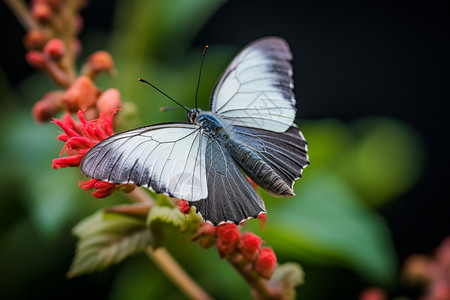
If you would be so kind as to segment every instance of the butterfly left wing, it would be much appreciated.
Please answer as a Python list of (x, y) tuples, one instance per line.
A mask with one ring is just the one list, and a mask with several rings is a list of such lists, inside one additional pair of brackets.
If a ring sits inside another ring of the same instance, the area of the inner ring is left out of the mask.
[(189, 201), (204, 199), (208, 197), (205, 162), (205, 146), (206, 138), (199, 125), (184, 123), (165, 123), (135, 129), (114, 135), (102, 141), (96, 145), (86, 154), (81, 163), (80, 169), (86, 176), (103, 181), (107, 181), (117, 184), (131, 183), (148, 188), (158, 193), (162, 193)]
[(198, 212), (204, 220), (215, 225), (225, 222), (232, 222), (237, 224), (250, 218), (255, 218), (265, 211), (264, 203), (244, 175), (237, 166), (228, 152), (219, 141), (211, 137), (207, 142), (205, 153), (206, 174), (208, 186), (208, 198), (203, 200), (188, 203), (195, 206)]
[(285, 131), (292, 125), (296, 114), (295, 101), (293, 90), (292, 67), (290, 63), (292, 55), (287, 42), (280, 38), (270, 37), (258, 40), (245, 47), (234, 59), (227, 68), (214, 89), (211, 99), (211, 110), (229, 123), (236, 126), (243, 126), (281, 132)]

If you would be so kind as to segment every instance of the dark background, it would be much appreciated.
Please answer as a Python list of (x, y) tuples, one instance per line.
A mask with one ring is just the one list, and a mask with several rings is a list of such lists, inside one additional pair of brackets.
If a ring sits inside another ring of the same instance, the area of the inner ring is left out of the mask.
[[(392, 117), (404, 122), (418, 132), (426, 146), (426, 165), (420, 182), (400, 198), (381, 208), (381, 212), (388, 222), (399, 257), (400, 262), (413, 253), (431, 253), (450, 232), (448, 171), (449, 167), (448, 133), (449, 69), (449, 1), (443, 1), (257, 1), (236, 1), (228, 1), (213, 17), (195, 38), (193, 46), (222, 44), (240, 47), (257, 38), (270, 35), (281, 36), (288, 41), (294, 53), (295, 92), (299, 103), (299, 118), (306, 119), (336, 118), (345, 121), (351, 121), (364, 116), (377, 115)], [(14, 87), (33, 70), (23, 60), (25, 53), (21, 43), (24, 32), (14, 17), (1, 1), (0, 32), (1, 47), (0, 64), (6, 81)], [(83, 12), (86, 28), (97, 28), (107, 31), (111, 28), (114, 8), (110, 1), (93, 1)], [(352, 296), (359, 288), (350, 288)]]

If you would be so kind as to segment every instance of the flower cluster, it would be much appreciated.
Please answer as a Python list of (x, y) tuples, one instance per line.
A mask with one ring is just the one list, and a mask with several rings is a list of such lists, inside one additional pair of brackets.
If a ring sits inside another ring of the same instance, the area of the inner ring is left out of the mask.
[(107, 72), (112, 76), (115, 72), (114, 63), (110, 54), (105, 51), (97, 51), (89, 56), (78, 77), (75, 67), (75, 58), (81, 53), (81, 43), (76, 37), (81, 30), (83, 23), (79, 10), (85, 5), (85, 1), (79, 0), (72, 1), (50, 0), (36, 0), (31, 2), (30, 13), (30, 27), (24, 39), (24, 45), (28, 51), (25, 58), (30, 65), (46, 73), (54, 82), (65, 90), (55, 90), (48, 93), (33, 106), (33, 116), (39, 122), (48, 121), (60, 111), (76, 112), (81, 109), (87, 110), (87, 118), (92, 119), (97, 117), (101, 114), (121, 106), (120, 93), (115, 89), (110, 89), (103, 92), (94, 85), (93, 81), (99, 74)]
[[(273, 250), (269, 247), (262, 247), (263, 242), (260, 237), (250, 232), (241, 233), (237, 225), (229, 223), (223, 224), (216, 227), (208, 223), (202, 223), (198, 231), (192, 240), (198, 242), (199, 245), (205, 248), (215, 245), (221, 258), (227, 258), (236, 268), (242, 272), (256, 273), (263, 278), (269, 279), (277, 267), (277, 259)], [(254, 274), (248, 274), (250, 277)]]
[(406, 261), (403, 272), (403, 277), (405, 281), (411, 284), (418, 284), (424, 286), (426, 291), (425, 296), (420, 299), (423, 300), (439, 300), (450, 299), (450, 236), (442, 241), (440, 245), (435, 251), (434, 256), (431, 257), (424, 255), (417, 254), (412, 256)]
[[(116, 111), (114, 110), (100, 114), (99, 118), (88, 121), (85, 118), (85, 110), (80, 110), (77, 114), (79, 120), (77, 123), (67, 111), (61, 120), (55, 119), (53, 122), (60, 126), (64, 131), (57, 138), (65, 143), (59, 158), (53, 160), (52, 165), (55, 169), (70, 167), (78, 167), (85, 154), (97, 143), (114, 134), (113, 129), (113, 117)], [(80, 182), (80, 186), (85, 190), (94, 189), (93, 196), (99, 198), (103, 198), (110, 195), (114, 191), (119, 189), (129, 193), (134, 187), (134, 185), (116, 185), (112, 183), (100, 181), (96, 179), (92, 179), (84, 182)]]

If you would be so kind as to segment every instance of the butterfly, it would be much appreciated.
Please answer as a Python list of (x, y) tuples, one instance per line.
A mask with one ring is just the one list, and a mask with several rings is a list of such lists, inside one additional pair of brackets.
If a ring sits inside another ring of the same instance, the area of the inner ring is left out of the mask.
[(255, 41), (246, 46), (232, 61), (220, 78), (213, 91), (210, 102), (211, 112), (196, 108), (188, 110), (188, 122), (175, 122), (156, 124), (126, 131), (107, 138), (90, 149), (81, 162), (81, 171), (89, 177), (118, 184), (133, 184), (186, 201), (197, 210), (203, 220), (215, 225), (230, 221), (237, 224), (266, 212), (264, 203), (247, 178), (244, 173), (255, 183), (270, 193), (281, 197), (294, 196), (293, 184), (302, 174), (303, 169), (308, 165), (307, 142), (298, 127), (293, 123), (296, 115), (296, 102), (293, 92), (292, 54), (286, 41), (277, 37), (267, 37)]

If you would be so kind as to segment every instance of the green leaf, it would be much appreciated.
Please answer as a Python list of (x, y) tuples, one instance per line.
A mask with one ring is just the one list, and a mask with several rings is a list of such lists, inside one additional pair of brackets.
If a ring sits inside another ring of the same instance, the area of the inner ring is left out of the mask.
[(68, 277), (73, 277), (88, 273), (101, 271), (111, 266), (120, 262), (130, 256), (138, 253), (144, 250), (148, 245), (152, 244), (154, 240), (151, 232), (143, 220), (136, 218), (118, 214), (108, 213), (106, 214), (100, 211), (95, 214), (87, 218), (77, 225), (73, 230), (74, 235), (78, 237), (79, 241), (77, 245), (76, 254), (68, 273)]
[(347, 184), (329, 170), (324, 168), (319, 168), (305, 176), (295, 190), (297, 195), (291, 198), (281, 199), (276, 199), (277, 205), (273, 205), (271, 201), (267, 201), (268, 218), (265, 231), (261, 233), (263, 240), (272, 246), (278, 254), (284, 255), (291, 259), (307, 259), (345, 265), (369, 280), (378, 284), (387, 284), (392, 280), (395, 270), (396, 263), (394, 250), (388, 229), (384, 221), (375, 213), (365, 206), (361, 202)]
[(155, 223), (160, 222), (173, 225), (179, 229), (184, 232), (195, 233), (199, 226), (202, 221), (199, 215), (195, 213), (195, 209), (191, 208), (189, 213), (185, 215), (182, 213), (178, 207), (173, 207), (173, 208), (165, 206), (156, 206), (151, 209), (147, 219), (147, 224), (150, 226), (155, 225)]

